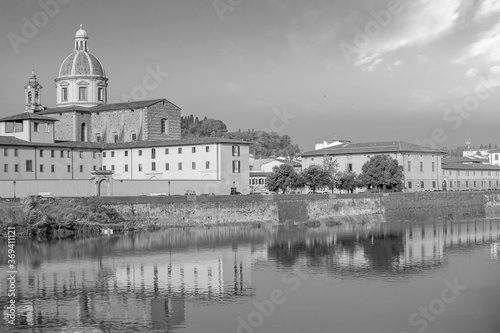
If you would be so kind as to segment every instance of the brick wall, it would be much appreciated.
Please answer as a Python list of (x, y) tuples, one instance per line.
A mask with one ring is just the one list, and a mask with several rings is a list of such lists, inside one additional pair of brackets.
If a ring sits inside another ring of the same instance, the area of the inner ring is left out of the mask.
[[(166, 101), (164, 106), (163, 103), (156, 104), (147, 108), (147, 121), (145, 125), (145, 140), (154, 140), (177, 139), (181, 139), (181, 109)], [(166, 134), (161, 132), (161, 119), (168, 119), (168, 133)]]

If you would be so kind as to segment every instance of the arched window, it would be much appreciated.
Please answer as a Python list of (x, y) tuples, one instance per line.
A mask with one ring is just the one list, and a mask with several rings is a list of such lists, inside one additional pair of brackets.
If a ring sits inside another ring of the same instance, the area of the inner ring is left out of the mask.
[(164, 118), (161, 121), (161, 133), (168, 134), (168, 119)]
[(79, 139), (83, 142), (86, 142), (87, 140), (87, 136), (86, 125), (87, 124), (83, 123), (81, 125), (81, 139)]

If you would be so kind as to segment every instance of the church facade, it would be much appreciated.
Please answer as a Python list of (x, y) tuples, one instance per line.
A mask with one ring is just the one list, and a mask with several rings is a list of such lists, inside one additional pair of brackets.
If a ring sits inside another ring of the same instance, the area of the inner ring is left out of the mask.
[[(89, 52), (89, 39), (86, 31), (80, 27), (75, 36), (73, 52), (63, 60), (55, 81), (57, 101), (54, 108), (42, 107), (42, 87), (33, 71), (25, 88), (25, 109), (22, 113), (0, 119), (0, 197), (10, 197), (19, 196), (43, 193), (53, 195), (128, 195), (147, 194), (152, 190), (166, 195), (168, 183), (168, 194), (201, 193), (228, 194), (232, 192), (248, 192), (248, 168), (249, 143), (220, 138), (181, 139), (181, 109), (166, 99), (147, 100), (108, 104), (108, 80), (103, 66), (96, 56)], [(68, 185), (87, 188), (63, 193), (57, 189)], [(97, 189), (88, 188), (87, 179)], [(67, 181), (81, 181), (77, 185)]]

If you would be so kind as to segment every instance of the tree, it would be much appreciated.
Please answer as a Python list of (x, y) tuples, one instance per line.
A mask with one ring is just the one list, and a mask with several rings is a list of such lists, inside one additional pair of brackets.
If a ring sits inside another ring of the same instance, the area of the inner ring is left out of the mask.
[(330, 183), (327, 185), (329, 189), (333, 191), (337, 186), (341, 173), (339, 170), (339, 165), (336, 159), (335, 159), (331, 156), (324, 155), (323, 160), (323, 169), (331, 175)]
[(331, 178), (332, 178), (331, 174), (322, 167), (317, 165), (312, 165), (307, 168), (303, 170), (301, 175), (303, 179), (303, 183), (311, 189), (315, 193), (317, 188), (323, 188), (327, 186), (331, 183)]
[(344, 190), (349, 193), (350, 192), (351, 192), (358, 187), (359, 187), (360, 183), (358, 175), (354, 172), (348, 171), (346, 171), (339, 174), (339, 178), (337, 182), (336, 183), (336, 188), (340, 190)]
[(284, 193), (291, 189), (296, 188), (300, 184), (298, 180), (299, 176), (291, 164), (282, 164), (278, 167), (273, 167), (273, 173), (267, 177), (266, 185), (269, 190), (275, 192), (279, 192), (280, 190)]
[(362, 173), (360, 177), (361, 183), (369, 188), (386, 189), (386, 188), (391, 189), (401, 184), (401, 180), (403, 179), (403, 167), (399, 165), (397, 160), (385, 155), (375, 155), (367, 162), (362, 167)]

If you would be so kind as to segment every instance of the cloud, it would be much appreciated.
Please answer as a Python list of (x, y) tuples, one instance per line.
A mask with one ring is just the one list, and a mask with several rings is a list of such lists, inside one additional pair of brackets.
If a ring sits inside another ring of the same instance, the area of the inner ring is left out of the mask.
[(227, 85), (227, 89), (233, 92), (241, 90), (242, 86), (241, 84), (231, 82)]
[(466, 73), (467, 74), (465, 74), (467, 78), (474, 78), (477, 74), (480, 71), (474, 68), (470, 68)]
[[(368, 46), (360, 50), (358, 59), (355, 63), (356, 66), (369, 66), (385, 53), (392, 52), (407, 47), (418, 45), (424, 45), (435, 41), (441, 38), (446, 34), (452, 31), (460, 14), (463, 5), (461, 0), (443, 0), (439, 1), (425, 0), (418, 0), (411, 2), (404, 2), (403, 9), (400, 14), (393, 14), (391, 21), (387, 27), (381, 27), (379, 36), (373, 36)], [(364, 24), (367, 24), (372, 21), (368, 21)], [(362, 26), (363, 30), (367, 26)]]
[(395, 61), (394, 64), (396, 66), (402, 66), (403, 65), (403, 61), (399, 60), (397, 61)]
[(377, 59), (372, 63), (369, 66), (365, 67), (366, 70), (370, 72), (374, 70), (377, 66), (379, 64), (384, 61), (382, 60), (384, 59), (379, 58)]
[(500, 13), (500, 1), (496, 0), (483, 0), (480, 4), (478, 9), (476, 12), (475, 20), (477, 21), (481, 21), (495, 14)]
[(464, 63), (468, 60), (474, 58), (478, 58), (478, 57), (487, 62), (495, 62), (500, 61), (500, 22), (489, 30), (481, 33), (478, 40), (468, 46), (460, 57), (453, 62), (458, 63)]

